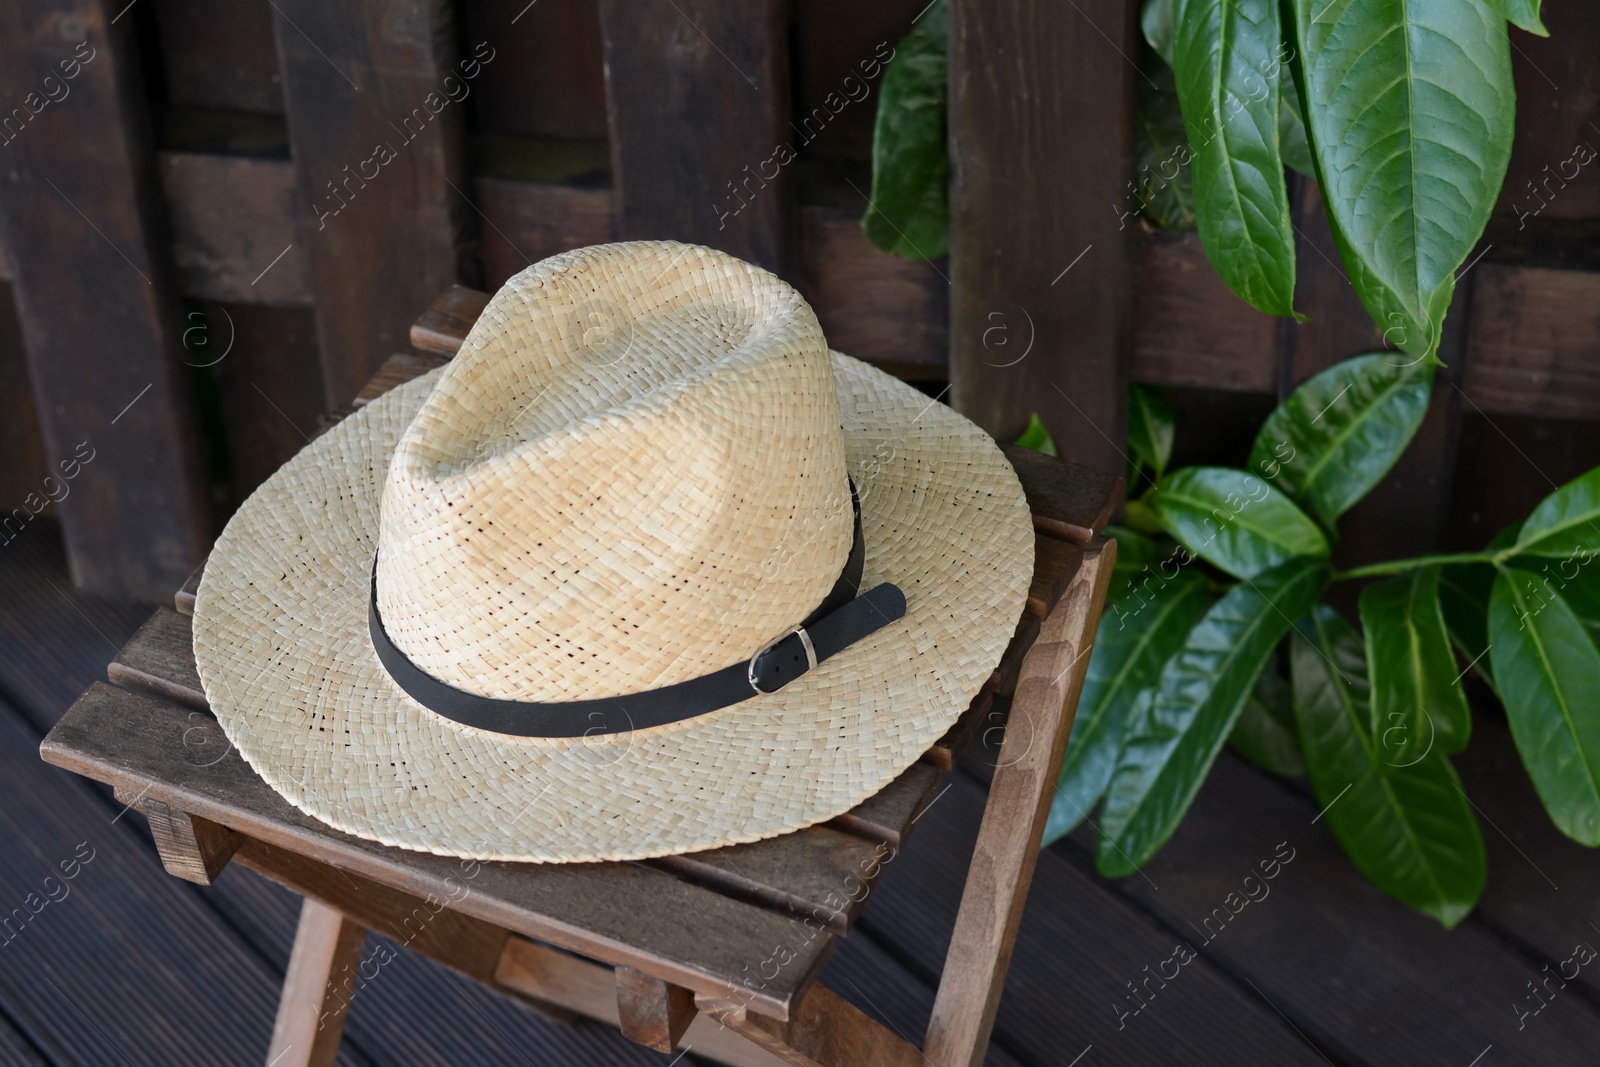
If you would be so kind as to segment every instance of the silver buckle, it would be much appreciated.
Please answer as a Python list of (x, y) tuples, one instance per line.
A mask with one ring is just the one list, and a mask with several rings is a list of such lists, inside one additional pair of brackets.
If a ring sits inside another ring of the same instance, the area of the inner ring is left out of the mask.
[(797, 627), (768, 643), (758, 650), (750, 659), (747, 666), (747, 680), (753, 690), (758, 694), (769, 695), (778, 691), (777, 689), (770, 691), (760, 690), (756, 677), (756, 660), (792, 635), (799, 636), (806, 654), (808, 664), (807, 671), (814, 670), (818, 664), (815, 649), (809, 634), (803, 627)]

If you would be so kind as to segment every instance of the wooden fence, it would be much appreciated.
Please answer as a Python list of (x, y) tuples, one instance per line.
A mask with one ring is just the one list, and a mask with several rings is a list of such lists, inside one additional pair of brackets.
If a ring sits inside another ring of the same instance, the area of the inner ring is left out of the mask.
[[(1382, 344), (1341, 272), (1312, 182), (1295, 182), (1304, 326), (1262, 317), (1227, 293), (1192, 236), (1156, 233), (1125, 217), (1138, 46), (1133, 0), (953, 0), (950, 43), (952, 228), (949, 260), (914, 264), (876, 251), (860, 234), (877, 91), (885, 59), (927, 0), (340, 0), (52, 0), (0, 2), (0, 233), (11, 300), (0, 299), (0, 447), (0, 543), (47, 504), (60, 514), (76, 583), (92, 592), (164, 599), (206, 550), (221, 515), (283, 460), (392, 353), (407, 350), (407, 324), (452, 281), (493, 288), (528, 263), (574, 246), (618, 238), (679, 238), (720, 247), (778, 271), (810, 298), (833, 345), (916, 381), (950, 381), (949, 400), (995, 434), (1014, 435), (1037, 410), (1070, 456), (1118, 470), (1129, 379), (1182, 387), (1194, 412), (1232, 412), (1225, 394), (1277, 395), (1339, 359)], [(1418, 444), (1364, 508), (1375, 521), (1342, 548), (1357, 555), (1445, 543), (1549, 490), (1544, 482), (1596, 462), (1600, 398), (1600, 170), (1550, 181), (1580, 142), (1600, 146), (1600, 10), (1568, 2), (1548, 11), (1549, 41), (1512, 31), (1520, 108), (1518, 141), (1504, 195), (1479, 257), (1465, 269), (1442, 354), (1448, 365)]]

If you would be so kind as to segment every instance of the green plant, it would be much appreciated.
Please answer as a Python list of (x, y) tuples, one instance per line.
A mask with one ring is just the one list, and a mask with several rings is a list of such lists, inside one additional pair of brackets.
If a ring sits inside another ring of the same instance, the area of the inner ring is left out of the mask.
[[(1507, 22), (1545, 36), (1534, 0), (1144, 0), (1141, 23), (1147, 43), (1141, 64), (1136, 192), (1121, 219), (1144, 214), (1164, 227), (1196, 227), (1211, 263), (1234, 292), (1265, 314), (1300, 317), (1294, 308), (1296, 252), (1285, 166), (1316, 178), (1348, 277), (1388, 344), (1432, 364), (1459, 269), (1483, 232), (1509, 162), (1516, 110)], [(878, 246), (912, 258), (936, 258), (947, 248), (945, 80), (946, 1), (935, 0), (886, 70), (875, 133), (872, 196), (863, 227)]]
[[(1558, 489), (1482, 552), (1399, 559), (1338, 572), (1328, 563), (1341, 516), (1379, 482), (1407, 447), (1427, 411), (1432, 367), (1379, 352), (1346, 361), (1305, 382), (1264, 421), (1244, 469), (1196, 466), (1170, 470), (1173, 417), (1156, 390), (1135, 385), (1130, 400), (1131, 474), (1128, 513), (1143, 529), (1115, 528), (1119, 555), (1046, 833), (1047, 843), (1069, 833), (1100, 800), (1096, 867), (1111, 877), (1130, 874), (1155, 854), (1177, 827), (1225, 742), (1275, 774), (1308, 776), (1332, 830), (1356, 866), (1381, 889), (1450, 926), (1470, 911), (1485, 885), (1485, 852), (1471, 805), (1448, 758), (1467, 744), (1472, 721), (1461, 680), (1475, 669), (1502, 699), (1518, 751), (1547, 810), (1560, 831), (1588, 846), (1600, 845), (1600, 715), (1592, 705), (1600, 686), (1600, 566), (1600, 467)], [(1359, 597), (1360, 633), (1320, 600), (1329, 583), (1368, 579)]]

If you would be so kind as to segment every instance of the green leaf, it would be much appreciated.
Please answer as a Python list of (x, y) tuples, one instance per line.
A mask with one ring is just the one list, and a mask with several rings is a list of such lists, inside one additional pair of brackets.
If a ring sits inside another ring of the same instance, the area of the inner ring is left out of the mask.
[(1280, 83), (1281, 94), (1279, 108), (1280, 146), (1285, 165), (1308, 177), (1315, 178), (1315, 166), (1306, 132), (1303, 109), (1293, 77), (1282, 77)]
[(1523, 30), (1539, 36), (1548, 37), (1549, 35), (1540, 18), (1540, 0), (1485, 0), (1491, 9)]
[(1293, 716), (1292, 692), (1287, 682), (1270, 663), (1258, 678), (1228, 739), (1229, 744), (1251, 761), (1271, 772), (1286, 777), (1300, 775), (1305, 771)]
[(1128, 417), (1128, 444), (1135, 458), (1155, 471), (1157, 480), (1164, 474), (1171, 455), (1174, 438), (1174, 421), (1172, 412), (1156, 389), (1148, 385), (1134, 384), (1130, 386)]
[(1164, 558), (1160, 547), (1155, 539), (1142, 533), (1119, 526), (1112, 525), (1105, 528), (1104, 534), (1117, 542), (1117, 550), (1113, 568), (1113, 573), (1107, 596), (1108, 605), (1124, 595), (1127, 588), (1137, 577)]
[(1576, 558), (1568, 558), (1553, 567), (1548, 561), (1540, 561), (1539, 570), (1556, 589), (1594, 640), (1600, 645), (1600, 566), (1596, 566), (1594, 559), (1582, 564)]
[(1515, 108), (1509, 44), (1503, 20), (1477, 0), (1291, 0), (1298, 55), (1293, 66), (1310, 125), (1309, 134), (1332, 229), (1353, 286), (1388, 342), (1423, 360), (1433, 361), (1454, 288), (1455, 274), (1482, 234), (1502, 184), (1511, 150)]
[(1294, 499), (1315, 511), (1329, 526), (1377, 484), (1403, 453), (1426, 415), (1431, 389), (1432, 367), (1402, 361), (1391, 354), (1374, 354), (1348, 359), (1307, 380), (1276, 408), (1260, 429), (1249, 458), (1248, 468), (1270, 479)]
[(1203, 615), (1161, 672), (1149, 712), (1130, 727), (1107, 791), (1096, 857), (1097, 868), (1108, 877), (1130, 874), (1151, 857), (1175, 830), (1197, 792), (1277, 642), (1295, 619), (1314, 606), (1330, 574), (1325, 563), (1297, 558), (1232, 589)]
[(1486, 654), (1489, 646), (1487, 624), (1488, 603), (1496, 572), (1490, 564), (1454, 564), (1441, 568), (1438, 587), (1442, 614), (1451, 640), (1466, 661), (1493, 689), (1494, 683), (1490, 662)]
[(1153, 50), (1170, 66), (1173, 62), (1174, 20), (1174, 0), (1146, 0), (1141, 15), (1141, 29), (1146, 40)]
[(1295, 274), (1294, 238), (1279, 139), (1279, 90), (1282, 38), (1278, 0), (1175, 0), (1174, 66), (1179, 97), (1193, 155), (1193, 185), (1201, 242), (1211, 262), (1232, 290), (1257, 309), (1273, 315), (1292, 315)]
[(1384, 769), (1411, 767), (1433, 749), (1447, 754), (1464, 749), (1470, 732), (1470, 714), (1443, 617), (1439, 594), (1439, 567), (1422, 567), (1363, 588), (1359, 601), (1371, 687), (1371, 732), (1376, 741), (1375, 754)]
[(910, 259), (935, 259), (948, 252), (947, 55), (947, 0), (935, 0), (908, 35), (900, 41), (884, 72), (874, 129), (871, 199), (861, 224), (867, 237), (879, 248)]
[(1594, 713), (1593, 701), (1600, 688), (1600, 653), (1571, 608), (1541, 577), (1516, 569), (1502, 569), (1496, 578), (1489, 605), (1490, 656), (1497, 685), (1519, 751), (1547, 811), (1561, 832), (1588, 846), (1600, 845), (1600, 716)]
[(1136, 143), (1138, 174), (1137, 194), (1141, 212), (1165, 230), (1187, 230), (1195, 227), (1195, 209), (1192, 185), (1191, 153), (1179, 103), (1172, 67), (1152, 59), (1147, 51), (1142, 58), (1137, 104), (1138, 124)]
[(1297, 625), (1290, 652), (1296, 715), (1309, 777), (1331, 830), (1354, 863), (1380, 890), (1452, 927), (1470, 911), (1483, 891), (1486, 873), (1485, 849), (1470, 805), (1446, 756), (1434, 750), (1410, 767), (1388, 773), (1379, 772), (1369, 731), (1367, 671), (1360, 638), (1329, 607), (1323, 606)]
[(1578, 558), (1591, 561), (1600, 550), (1600, 466), (1563, 486), (1545, 498), (1529, 515), (1522, 525), (1514, 546), (1506, 554)]
[(1017, 446), (1037, 451), (1054, 458), (1058, 453), (1054, 442), (1036, 411), (1031, 416), (1028, 426), (1015, 442)]
[(1099, 625), (1075, 719), (1044, 836), (1045, 846), (1072, 831), (1099, 798), (1111, 776), (1127, 727), (1135, 716), (1134, 705), (1141, 692), (1149, 693), (1167, 660), (1177, 651), (1207, 602), (1206, 583), (1201, 574), (1189, 569), (1163, 581), (1142, 583), (1116, 602), (1109, 603)]
[(1138, 499), (1129, 499), (1125, 505), (1125, 521), (1129, 527), (1147, 534), (1155, 535), (1164, 533), (1165, 529), (1160, 519), (1149, 505)]
[(1324, 534), (1294, 502), (1267, 482), (1245, 471), (1216, 467), (1190, 467), (1174, 472), (1151, 496), (1149, 502), (1167, 529), (1189, 550), (1236, 577), (1249, 578), (1294, 556), (1327, 557), (1330, 548)]

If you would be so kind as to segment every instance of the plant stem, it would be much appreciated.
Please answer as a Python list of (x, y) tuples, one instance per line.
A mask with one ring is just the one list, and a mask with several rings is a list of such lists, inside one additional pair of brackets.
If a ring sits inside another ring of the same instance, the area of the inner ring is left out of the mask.
[(1434, 565), (1474, 563), (1496, 563), (1499, 557), (1491, 553), (1462, 553), (1458, 554), (1430, 555), (1382, 562), (1333, 573), (1330, 581), (1341, 581), (1398, 574), (1411, 570)]

